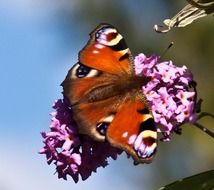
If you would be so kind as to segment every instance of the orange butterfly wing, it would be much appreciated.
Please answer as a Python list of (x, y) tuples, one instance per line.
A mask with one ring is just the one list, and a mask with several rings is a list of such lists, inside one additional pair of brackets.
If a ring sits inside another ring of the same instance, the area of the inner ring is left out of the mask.
[(152, 116), (149, 112), (144, 103), (139, 98), (134, 101), (129, 100), (124, 103), (109, 126), (107, 130), (107, 138), (110, 143), (119, 148), (124, 150), (130, 154), (131, 154), (135, 161), (135, 163), (141, 163), (139, 162), (147, 163), (151, 162), (156, 151), (157, 145), (156, 138), (157, 140), (157, 134), (154, 122)]
[[(156, 150), (156, 132), (151, 115), (146, 107), (141, 94), (139, 91), (142, 85), (140, 82), (145, 81), (134, 76), (133, 63), (131, 54), (122, 36), (113, 26), (105, 24), (100, 24), (90, 35), (91, 37), (87, 44), (79, 54), (79, 62), (71, 68), (62, 84), (64, 92), (63, 93), (69, 100), (72, 106), (73, 116), (77, 123), (79, 128), (79, 132), (85, 134), (89, 135), (96, 140), (103, 140), (107, 139), (113, 146), (120, 148), (132, 155), (136, 163), (143, 162), (149, 163), (151, 161)], [(147, 112), (140, 113), (139, 110), (147, 110)]]
[[(100, 24), (90, 35), (91, 37), (87, 44), (79, 54), (79, 62), (77, 63), (71, 68), (62, 84), (64, 92), (63, 93), (69, 100), (73, 108), (74, 116), (78, 123), (80, 132), (85, 133), (90, 135), (98, 140), (105, 139), (96, 133), (96, 123), (109, 115), (109, 112), (114, 112), (120, 107), (120, 103), (124, 97), (118, 98), (115, 93), (117, 91), (114, 86), (121, 86), (117, 84), (121, 79), (125, 79), (128, 75), (133, 72), (133, 68), (130, 63), (132, 59), (130, 52), (122, 36), (118, 33), (116, 29), (110, 25), (104, 24)], [(95, 100), (90, 103), (90, 99), (95, 99)], [(109, 99), (109, 94), (113, 94)]]
[(98, 70), (117, 75), (121, 73), (122, 72), (126, 72), (128, 73), (133, 72), (132, 64), (131, 66), (130, 62), (132, 61), (132, 57), (129, 48), (128, 48), (124, 39), (120, 33), (112, 26), (108, 24), (101, 24), (93, 31), (90, 33), (91, 38), (85, 48), (81, 51), (80, 50), (79, 58), (80, 62), (81, 62), (88, 66)]

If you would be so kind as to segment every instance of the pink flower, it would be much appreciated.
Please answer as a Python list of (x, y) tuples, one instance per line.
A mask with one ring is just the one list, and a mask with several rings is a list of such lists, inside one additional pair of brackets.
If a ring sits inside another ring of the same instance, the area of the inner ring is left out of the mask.
[(98, 142), (93, 140), (87, 136), (79, 134), (75, 123), (72, 119), (72, 114), (69, 105), (65, 99), (64, 100), (58, 99), (53, 106), (55, 112), (51, 113), (52, 119), (51, 118), (50, 131), (48, 132), (42, 132), (43, 141), (45, 145), (40, 151), (41, 154), (45, 154), (47, 159), (47, 163), (50, 164), (53, 162), (56, 166), (56, 170), (59, 178), (67, 179), (67, 175), (71, 176), (75, 182), (78, 182), (80, 175), (84, 181), (86, 179), (91, 175), (92, 172), (96, 172), (97, 167), (104, 167), (108, 165), (107, 158), (110, 157), (116, 160), (117, 156), (121, 151), (113, 147), (109, 144), (105, 142)]
[(163, 140), (170, 140), (169, 136), (172, 132), (176, 132), (181, 125), (185, 122), (194, 122), (196, 118), (195, 109), (195, 98), (196, 92), (190, 87), (193, 80), (191, 72), (187, 70), (186, 66), (178, 67), (176, 66), (170, 61), (159, 62), (158, 56), (147, 57), (143, 54), (139, 54), (134, 61), (137, 75), (141, 75), (153, 78), (146, 85), (142, 87), (143, 92), (152, 109), (153, 116), (156, 123), (158, 127), (158, 131), (162, 131), (163, 135)]
[[(194, 123), (196, 119), (195, 109), (196, 105), (196, 95), (195, 88), (191, 88), (192, 84), (194, 83), (192, 74), (185, 66), (181, 67), (177, 67), (170, 61), (159, 62), (159, 57), (154, 55), (150, 57), (147, 57), (141, 53), (134, 60), (136, 75), (149, 78), (151, 80), (144, 86), (142, 86), (142, 92), (151, 108), (155, 123), (157, 124), (157, 131), (163, 134), (162, 141), (170, 141), (172, 132), (180, 133), (180, 126), (186, 122)], [(51, 117), (50, 131), (41, 133), (44, 142), (44, 146), (40, 151), (41, 154), (45, 154), (48, 164), (55, 163), (57, 173), (59, 178), (67, 179), (67, 176), (71, 176), (75, 182), (78, 182), (80, 175), (83, 181), (88, 178), (92, 173), (96, 171), (98, 167), (105, 167), (108, 165), (107, 158), (110, 157), (115, 160), (122, 151), (113, 147), (108, 142), (98, 142), (85, 135), (79, 134), (77, 125), (72, 118), (72, 113), (70, 105), (66, 99), (59, 99), (54, 103), (53, 107), (55, 111), (51, 113)], [(134, 135), (130, 138), (128, 143), (134, 143), (134, 147), (139, 151), (136, 153), (140, 156), (149, 156), (153, 153), (149, 146), (147, 147), (141, 142), (141, 138), (137, 138), (137, 135)]]

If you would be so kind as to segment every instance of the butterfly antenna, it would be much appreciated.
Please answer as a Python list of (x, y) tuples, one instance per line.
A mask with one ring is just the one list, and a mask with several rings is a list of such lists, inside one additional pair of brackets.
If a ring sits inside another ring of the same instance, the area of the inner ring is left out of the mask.
[(174, 44), (174, 42), (171, 42), (165, 50), (161, 53), (160, 58), (160, 59), (163, 58), (168, 51)]

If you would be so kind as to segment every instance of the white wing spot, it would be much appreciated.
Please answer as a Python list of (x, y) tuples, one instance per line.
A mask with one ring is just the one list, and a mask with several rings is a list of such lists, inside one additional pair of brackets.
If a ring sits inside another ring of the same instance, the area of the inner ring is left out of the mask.
[(94, 54), (98, 54), (100, 52), (96, 50), (93, 50), (92, 53)]
[(123, 138), (126, 138), (128, 136), (128, 132), (124, 132), (122, 135)]
[(128, 144), (134, 144), (135, 141), (137, 137), (137, 135), (131, 135), (128, 140)]
[(94, 46), (96, 47), (94, 48), (101, 49), (105, 46), (101, 44), (95, 44)]

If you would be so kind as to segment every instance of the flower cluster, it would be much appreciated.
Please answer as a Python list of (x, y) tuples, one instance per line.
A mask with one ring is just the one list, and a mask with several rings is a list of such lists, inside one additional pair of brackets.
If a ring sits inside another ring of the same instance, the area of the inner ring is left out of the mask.
[(91, 175), (92, 172), (96, 172), (97, 167), (104, 167), (108, 165), (107, 158), (110, 157), (113, 159), (117, 159), (117, 155), (121, 153), (121, 151), (111, 146), (106, 142), (98, 142), (93, 140), (89, 137), (85, 135), (81, 135), (78, 133), (77, 126), (72, 119), (72, 113), (68, 103), (67, 103), (66, 99), (58, 99), (52, 107), (56, 110), (51, 115), (52, 117), (50, 127), (50, 132), (41, 132), (45, 146), (38, 152), (46, 155), (47, 163), (51, 164), (53, 161), (56, 166), (56, 170), (59, 178), (67, 179), (67, 175), (71, 176), (75, 182), (78, 182), (80, 175), (84, 181), (86, 179)]
[(185, 122), (193, 123), (196, 119), (195, 110), (195, 105), (196, 93), (192, 87), (193, 82), (194, 84), (193, 78), (191, 72), (187, 70), (186, 66), (180, 67), (175, 66), (171, 61), (167, 61), (159, 63), (159, 57), (154, 55), (147, 58), (144, 54), (140, 54), (136, 56), (134, 61), (135, 65), (135, 71), (137, 75), (141, 75), (150, 78), (150, 81), (146, 85), (142, 87), (142, 91), (150, 105), (155, 122), (159, 125), (158, 131), (162, 132), (164, 136), (163, 140), (167, 141), (170, 139), (170, 135), (173, 131), (177, 132), (181, 131), (179, 127)]
[[(151, 80), (144, 86), (142, 86), (142, 91), (150, 106), (154, 119), (158, 127), (158, 131), (163, 133), (163, 137), (162, 139), (166, 141), (170, 139), (170, 134), (173, 132), (179, 132), (181, 125), (185, 122), (194, 122), (196, 118), (195, 111), (196, 93), (191, 86), (193, 82), (192, 74), (187, 69), (185, 66), (181, 67), (174, 66), (171, 61), (159, 62), (158, 56), (152, 56), (147, 58), (144, 54), (139, 54), (134, 61), (136, 74)], [(79, 134), (77, 125), (72, 118), (72, 111), (67, 99), (59, 99), (54, 103), (53, 107), (56, 111), (51, 114), (52, 118), (49, 132), (41, 132), (45, 146), (40, 151), (41, 154), (45, 154), (47, 159), (48, 164), (54, 163), (56, 166), (56, 170), (59, 178), (67, 179), (67, 175), (71, 176), (75, 182), (78, 182), (80, 175), (83, 180), (88, 178), (99, 167), (104, 167), (108, 165), (107, 158), (110, 157), (115, 160), (122, 151), (113, 147), (108, 142), (98, 142), (85, 135)]]

